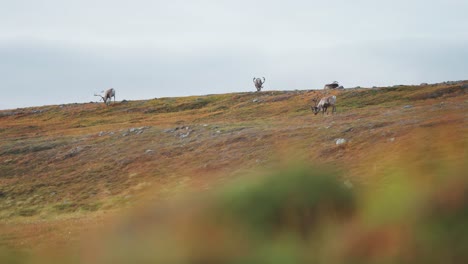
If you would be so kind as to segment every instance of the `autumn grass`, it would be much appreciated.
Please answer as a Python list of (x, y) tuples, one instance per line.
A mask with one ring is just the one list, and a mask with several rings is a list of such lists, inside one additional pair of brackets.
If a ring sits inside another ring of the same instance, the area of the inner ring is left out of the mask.
[[(116, 224), (86, 239), (87, 243), (79, 247), (79, 253), (60, 254), (63, 263), (133, 263), (137, 262), (194, 263), (291, 263), (383, 263), (458, 263), (467, 257), (465, 248), (468, 229), (465, 224), (468, 219), (466, 199), (468, 190), (466, 155), (466, 138), (456, 142), (458, 134), (449, 129), (442, 129), (429, 133), (423, 130), (419, 131), (389, 153), (388, 161), (376, 156), (363, 162), (362, 166), (371, 167), (375, 161), (383, 163), (378, 170), (367, 170), (365, 175), (370, 181), (362, 184), (347, 176), (346, 172), (328, 166), (306, 165), (301, 162), (279, 164), (254, 173), (249, 173), (201, 195), (192, 192), (178, 198), (156, 203), (151, 202), (123, 217)], [(23, 259), (29, 263), (48, 262), (48, 257), (40, 260)], [(432, 136), (431, 144), (424, 144), (427, 136)], [(22, 259), (14, 254), (14, 259)], [(447, 143), (447, 138), (454, 140)]]
[[(402, 202), (395, 201), (395, 207), (403, 206), (416, 197), (423, 205), (434, 189), (428, 185), (423, 193), (419, 188), (425, 174), (456, 175), (467, 168), (459, 166), (451, 170), (455, 161), (466, 157), (466, 83), (451, 85), (411, 86), (333, 91), (338, 99), (338, 115), (313, 116), (310, 110), (311, 98), (324, 95), (324, 91), (269, 91), (258, 93), (241, 93), (119, 102), (106, 107), (102, 104), (75, 104), (0, 111), (0, 221), (4, 223), (0, 236), (16, 233), (3, 241), (5, 246), (19, 249), (42, 248), (67, 242), (68, 236), (52, 236), (51, 226), (60, 233), (74, 223), (73, 232), (102, 225), (92, 222), (107, 212), (123, 211), (145, 203), (164, 203), (189, 193), (198, 196), (219, 189), (222, 197), (238, 184), (232, 180), (258, 177), (257, 171), (279, 170), (284, 175), (296, 175), (290, 164), (307, 164), (296, 180), (281, 182), (262, 187), (262, 180), (239, 184), (253, 189), (253, 193), (231, 197), (234, 203), (249, 204), (250, 195), (263, 202), (253, 203), (253, 211), (251, 220), (237, 227), (237, 216), (226, 216), (226, 226), (216, 226), (214, 230), (198, 225), (214, 212), (214, 219), (226, 215), (202, 198), (200, 204), (193, 207), (201, 219), (188, 227), (195, 243), (207, 232), (220, 232), (221, 240), (226, 239), (223, 234), (236, 235), (225, 229), (239, 228), (246, 238), (239, 238), (239, 243), (249, 245), (251, 231), (243, 230), (258, 218), (272, 220), (273, 216), (255, 216), (271, 200), (281, 202), (282, 186), (287, 197), (291, 191), (305, 194), (301, 199), (309, 199), (306, 190), (315, 190), (314, 184), (307, 181), (318, 169), (336, 180), (337, 186), (349, 181), (360, 191), (353, 196), (352, 223), (356, 219), (388, 218), (380, 204), (392, 204), (392, 191), (383, 191), (394, 182), (404, 187), (395, 187), (401, 194)], [(317, 241), (302, 242), (294, 238), (262, 240), (257, 257), (241, 250), (241, 261), (261, 261), (274, 256), (282, 259), (281, 247), (285, 249), (285, 256), (303, 259), (304, 247), (317, 246)], [(367, 242), (355, 249), (352, 241), (351, 251), (369, 261)], [(167, 221), (177, 220), (188, 206), (183, 203), (174, 207), (175, 215), (169, 214)], [(189, 250), (175, 241), (174, 254), (181, 257)], [(295, 216), (280, 223), (291, 221), (294, 228), (305, 219)], [(211, 251), (209, 247), (195, 250), (198, 254), (209, 256)], [(408, 209), (402, 208), (391, 214), (409, 216)], [(347, 144), (335, 145), (336, 138), (346, 138)], [(238, 251), (236, 243), (221, 250)], [(279, 197), (268, 197), (271, 187)], [(416, 214), (415, 221), (424, 221), (423, 215)], [(148, 242), (164, 244), (150, 236)], [(265, 173), (273, 178), (282, 178), (274, 173)], [(335, 240), (334, 226), (329, 239)], [(309, 195), (322, 195), (318, 189)], [(373, 231), (369, 231), (370, 241), (374, 240)], [(335, 254), (327, 251), (323, 259)], [(386, 228), (376, 230), (387, 235)], [(349, 259), (347, 251), (338, 251)], [(373, 198), (362, 198), (370, 192)], [(211, 198), (216, 202), (225, 198)], [(366, 233), (368, 228), (358, 226)], [(71, 240), (81, 240), (80, 235)], [(359, 225), (368, 221), (358, 220)], [(366, 200), (376, 203), (367, 205)]]

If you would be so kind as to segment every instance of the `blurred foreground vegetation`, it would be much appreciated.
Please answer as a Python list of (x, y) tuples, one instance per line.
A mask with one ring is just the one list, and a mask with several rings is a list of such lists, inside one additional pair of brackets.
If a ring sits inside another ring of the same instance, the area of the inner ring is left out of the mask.
[(437, 143), (417, 148), (411, 153), (407, 153), (393, 164), (387, 164), (386, 173), (379, 181), (366, 184), (355, 184), (343, 177), (344, 173), (320, 166), (290, 165), (259, 175), (245, 177), (214, 192), (198, 197), (156, 206), (150, 206), (127, 217), (115, 228), (105, 231), (86, 242), (77, 249), (54, 254), (54, 257), (36, 256), (31, 253), (16, 253), (5, 249), (0, 252), (0, 263), (465, 263), (468, 258), (468, 186), (465, 142), (450, 145)]

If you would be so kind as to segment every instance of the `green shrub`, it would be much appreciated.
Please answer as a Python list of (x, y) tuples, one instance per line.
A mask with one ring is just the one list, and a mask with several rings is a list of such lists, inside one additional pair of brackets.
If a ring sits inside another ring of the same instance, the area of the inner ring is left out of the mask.
[(314, 169), (303, 166), (280, 170), (262, 179), (258, 182), (249, 182), (233, 187), (222, 194), (218, 206), (225, 216), (236, 222), (242, 223), (255, 233), (264, 234), (270, 234), (276, 229), (292, 229), (288, 231), (305, 235), (315, 227), (321, 220), (338, 221), (353, 212), (355, 204), (354, 194), (339, 180), (336, 174), (324, 169)]

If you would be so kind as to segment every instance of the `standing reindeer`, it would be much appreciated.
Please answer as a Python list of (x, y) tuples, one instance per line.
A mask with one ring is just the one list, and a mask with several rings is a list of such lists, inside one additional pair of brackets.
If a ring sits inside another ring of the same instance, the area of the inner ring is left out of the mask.
[(322, 116), (325, 112), (329, 113), (327, 111), (328, 107), (332, 107), (332, 114), (335, 113), (336, 113), (336, 96), (332, 95), (333, 96), (329, 96), (323, 97), (318, 103), (318, 97), (317, 97), (311, 100), (315, 103), (315, 106), (311, 106), (311, 109), (314, 113), (316, 116), (321, 110), (322, 112)]
[[(104, 94), (104, 96), (96, 94), (93, 95), (101, 97), (105, 104), (108, 105), (110, 104), (112, 96), (114, 99), (114, 104), (115, 102), (115, 89), (111, 88), (107, 90), (106, 90)], [(101, 93), (103, 92), (105, 91), (101, 91)]]
[(263, 82), (261, 79), (262, 78), (255, 78), (254, 76), (253, 81), (255, 86), (257, 90), (257, 92), (261, 91), (262, 87), (263, 89), (263, 84), (264, 84), (266, 80), (264, 76), (263, 78)]

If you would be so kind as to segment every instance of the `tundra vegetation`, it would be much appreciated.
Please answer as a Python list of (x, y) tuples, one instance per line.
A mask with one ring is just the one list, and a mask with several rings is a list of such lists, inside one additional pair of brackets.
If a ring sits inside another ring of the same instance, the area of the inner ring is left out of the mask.
[[(0, 111), (0, 263), (335, 263), (462, 263), (467, 259), (468, 229), (467, 131), (466, 123), (468, 81), (435, 85), (385, 87), (370, 89), (349, 89), (328, 91), (338, 98), (339, 106), (336, 115), (317, 117), (310, 113), (310, 99), (326, 96), (324, 90), (272, 91), (257, 93), (240, 93), (133, 101), (107, 108), (92, 103), (39, 107)], [(336, 145), (337, 139), (344, 139), (346, 143)]]

